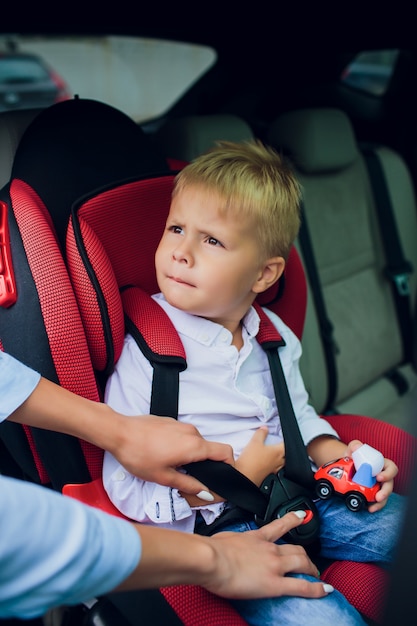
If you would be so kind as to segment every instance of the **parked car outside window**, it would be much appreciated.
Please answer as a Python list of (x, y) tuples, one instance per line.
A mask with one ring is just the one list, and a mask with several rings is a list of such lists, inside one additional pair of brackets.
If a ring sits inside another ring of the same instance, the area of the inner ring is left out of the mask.
[[(56, 71), (54, 78), (62, 77), (61, 82), (66, 85), (71, 97), (77, 95), (81, 98), (89, 98), (101, 101), (121, 110), (139, 123), (153, 119), (166, 113), (194, 83), (214, 65), (217, 55), (211, 47), (204, 45), (139, 37), (113, 36), (41, 36), (14, 35), (14, 44), (21, 66), (13, 68), (11, 54), (7, 57), (8, 63), (0, 73), (0, 111), (4, 109), (1, 82), (2, 73), (13, 76), (12, 84), (7, 84), (8, 99), (20, 98), (19, 102), (10, 102), (6, 108), (27, 108), (48, 106), (54, 102), (45, 95), (45, 83), (41, 83), (45, 100), (40, 101), (41, 95), (37, 94), (37, 102), (30, 101), (29, 97), (41, 76), (47, 77), (47, 68), (53, 67)], [(43, 60), (45, 64), (35, 63), (35, 59)], [(0, 35), (0, 64), (2, 40)], [(7, 51), (8, 40), (3, 45)], [(27, 66), (22, 65), (25, 58)]]
[(66, 83), (40, 56), (32, 54), (7, 52), (0, 54), (0, 112), (14, 109), (47, 107), (55, 103), (70, 98), (70, 93)]
[(343, 83), (360, 90), (376, 96), (381, 96), (385, 93), (392, 75), (398, 55), (399, 50), (389, 50), (367, 51), (359, 53), (351, 63), (343, 71), (341, 79)]

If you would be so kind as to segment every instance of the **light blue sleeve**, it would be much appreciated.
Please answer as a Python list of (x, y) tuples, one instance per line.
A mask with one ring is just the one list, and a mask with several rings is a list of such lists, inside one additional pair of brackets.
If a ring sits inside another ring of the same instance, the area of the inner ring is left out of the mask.
[(125, 520), (110, 515), (43, 487), (0, 475), (0, 618), (16, 617), (29, 618), (40, 616), (54, 606), (78, 604), (92, 599), (113, 589), (131, 573), (138, 564), (141, 554), (141, 542), (138, 534), (131, 524)]
[(39, 382), (40, 378), (40, 374), (26, 366), (8, 354), (0, 351), (0, 423), (4, 420), (29, 397)]

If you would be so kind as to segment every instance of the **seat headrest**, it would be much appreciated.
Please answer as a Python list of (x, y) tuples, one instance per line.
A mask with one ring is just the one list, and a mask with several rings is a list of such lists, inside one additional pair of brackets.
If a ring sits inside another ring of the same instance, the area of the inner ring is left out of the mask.
[(0, 189), (9, 182), (13, 163), (17, 147), (26, 129), (33, 120), (43, 109), (32, 108), (34, 109), (21, 109), (1, 112), (0, 117)]
[(168, 171), (166, 160), (158, 154), (145, 133), (131, 118), (119, 110), (98, 101), (77, 98), (55, 104), (45, 109), (34, 119), (25, 132), (17, 149), (12, 169), (12, 178), (20, 178), (35, 190), (51, 214), (59, 239), (63, 239), (72, 204), (82, 196), (112, 183), (141, 175), (151, 175)]
[(301, 109), (283, 114), (272, 123), (268, 132), (267, 141), (274, 147), (289, 155), (297, 169), (306, 174), (317, 174), (340, 170), (350, 166), (359, 157), (359, 152), (351, 123), (347, 115), (341, 110), (334, 108), (312, 108), (310, 109)]
[(218, 140), (241, 141), (252, 139), (253, 135), (251, 128), (243, 119), (237, 116), (225, 114), (226, 115), (205, 115), (185, 116), (180, 118), (169, 120), (157, 131), (155, 137), (160, 151), (167, 156), (189, 162), (212, 147)]

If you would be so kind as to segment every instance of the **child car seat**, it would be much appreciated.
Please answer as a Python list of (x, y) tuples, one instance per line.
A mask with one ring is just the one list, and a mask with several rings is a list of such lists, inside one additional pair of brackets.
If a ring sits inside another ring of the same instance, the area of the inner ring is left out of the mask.
[[(145, 179), (137, 176), (143, 166), (135, 161), (143, 148), (142, 137), (132, 139), (133, 127), (104, 105), (78, 100), (56, 104), (38, 117), (23, 138), (16, 155), (9, 195), (3, 194), (11, 228), (11, 248), (16, 276), (17, 302), (0, 311), (0, 337), (5, 349), (42, 372), (79, 393), (98, 399), (101, 393), (97, 378), (103, 382), (119, 354), (125, 330), (123, 314), (128, 310), (133, 321), (138, 314), (148, 316), (148, 321), (155, 322), (142, 302), (151, 300), (145, 295), (157, 290), (153, 267), (153, 254), (164, 224), (169, 205), (173, 176), (160, 173), (165, 167), (158, 159), (147, 167)], [(335, 416), (329, 418), (344, 439), (361, 438), (398, 462), (400, 471), (397, 489), (405, 489), (408, 471), (413, 465), (416, 450), (414, 438), (393, 427), (357, 416)], [(343, 563), (333, 563), (322, 577), (341, 589), (345, 583), (347, 596), (365, 615), (374, 618), (380, 615), (387, 576), (375, 566)], [(86, 461), (89, 477), (72, 478), (78, 474), (78, 459), (74, 450), (64, 453), (65, 463), (74, 466), (57, 472), (45, 434), (26, 431), (24, 440), (28, 435), (34, 464), (40, 461), (47, 467), (45, 482), (50, 479), (59, 490), (64, 483), (85, 483), (100, 476), (101, 452), (69, 438), (59, 442), (58, 449), (67, 451), (68, 440)], [(243, 623), (226, 602), (194, 587), (162, 589), (163, 594), (183, 622), (190, 625)], [(303, 278), (290, 278), (291, 267), (303, 270), (294, 252), (286, 276), (284, 296), (273, 306), (289, 325), (294, 309), (299, 316), (297, 334), (301, 332), (305, 308)], [(115, 160), (113, 173), (108, 162), (95, 168), (95, 156), (102, 161), (103, 143), (107, 144), (106, 133), (113, 123), (117, 128), (118, 142), (114, 141), (108, 159)], [(43, 149), (42, 164), (34, 175), (31, 165), (40, 145)], [(66, 265), (61, 254), (71, 206), (72, 212), (67, 244)], [(175, 339), (170, 338), (176, 360), (183, 357)], [(134, 294), (139, 286), (145, 296), (139, 305)], [(119, 287), (133, 284), (136, 289), (126, 289), (120, 296)], [(125, 138), (128, 157), (122, 167), (119, 160), (124, 158)], [(291, 303), (293, 295), (301, 299), (293, 310)], [(404, 450), (408, 463), (402, 463), (399, 450)], [(94, 121), (101, 117), (106, 121), (98, 128)], [(33, 318), (35, 324), (30, 331), (26, 320)], [(14, 451), (16, 460), (23, 465), (22, 456)], [(22, 317), (22, 305), (26, 304), (26, 318)], [(67, 267), (70, 273), (73, 286), (68, 281)], [(391, 450), (387, 452), (386, 442), (391, 444)]]
[[(100, 400), (100, 389), (94, 372), (82, 322), (62, 254), (65, 236), (65, 227), (73, 200), (109, 181), (135, 175), (139, 172), (150, 173), (168, 169), (165, 160), (153, 155), (140, 129), (128, 118), (116, 110), (96, 102), (75, 100), (44, 111), (25, 135), (16, 155), (11, 183), (2, 192), (1, 210), (9, 230), (8, 245), (3, 249), (13, 270), (14, 280), (12, 296), (0, 311), (0, 340), (3, 348), (47, 377), (75, 392), (95, 400)], [(31, 429), (6, 422), (0, 429), (0, 435), (6, 449), (11, 452), (15, 465), (1, 470), (61, 490), (64, 483), (89, 481), (101, 474), (102, 451), (74, 438), (37, 429)], [(139, 592), (131, 594), (109, 594), (89, 609), (82, 607), (82, 619), (87, 623), (98, 620), (110, 626), (123, 623), (123, 619), (129, 619), (129, 623), (160, 623), (178, 625), (183, 622), (177, 613), (176, 607), (185, 612), (189, 625), (221, 624), (241, 626), (243, 622), (226, 601), (207, 593), (202, 588), (170, 588), (171, 599), (166, 600), (162, 591)], [(81, 620), (78, 606), (65, 617), (77, 624)], [(122, 612), (114, 614), (114, 607), (119, 607)], [(34, 163), (42, 154), (42, 164)], [(53, 220), (46, 207), (51, 208)]]

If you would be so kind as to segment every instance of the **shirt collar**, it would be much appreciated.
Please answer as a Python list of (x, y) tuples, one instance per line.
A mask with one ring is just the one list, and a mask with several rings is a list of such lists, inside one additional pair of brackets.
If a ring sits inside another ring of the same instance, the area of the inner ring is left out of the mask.
[[(155, 301), (164, 309), (173, 323), (179, 333), (206, 345), (211, 345), (215, 343), (220, 339), (225, 337), (225, 333), (230, 334), (229, 345), (232, 340), (232, 334), (221, 325), (201, 317), (187, 313), (169, 304), (161, 292), (152, 296)], [(251, 307), (243, 319), (243, 325), (244, 329), (250, 338), (255, 338), (259, 330), (260, 320), (259, 316), (255, 309)], [(225, 343), (223, 338), (222, 343)]]

